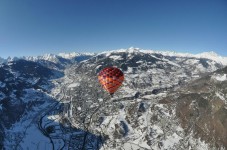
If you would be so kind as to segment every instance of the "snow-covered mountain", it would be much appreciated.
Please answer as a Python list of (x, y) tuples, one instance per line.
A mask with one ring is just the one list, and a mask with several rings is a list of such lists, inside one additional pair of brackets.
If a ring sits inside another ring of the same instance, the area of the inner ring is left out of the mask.
[(88, 59), (94, 55), (94, 53), (77, 53), (74, 52), (70, 53), (59, 53), (58, 55), (52, 54), (47, 54), (40, 56), (33, 57), (35, 56), (33, 56), (23, 57), (23, 59), (31, 61), (37, 62), (45, 66), (49, 66), (47, 67), (57, 69), (62, 69), (67, 65), (75, 63), (78, 63), (84, 60)]
[(45, 54), (41, 56), (35, 56), (37, 57), (32, 56), (24, 57), (24, 59), (32, 61), (36, 61), (43, 60), (52, 62), (56, 63), (60, 63), (65, 60), (66, 62), (66, 60), (75, 62), (76, 61), (78, 62), (89, 58), (90, 57), (96, 55), (93, 53), (79, 53), (74, 52), (70, 53), (60, 53), (56, 55), (57, 54)]
[[(226, 58), (217, 55), (212, 52), (210, 53), (196, 55), (171, 52), (164, 52), (149, 50), (143, 50), (136, 48), (109, 51), (97, 54), (88, 54), (82, 55), (75, 53), (69, 54), (47, 55), (37, 58), (34, 57), (24, 58), (28, 60), (13, 60), (0, 66), (0, 143), (0, 149), (71, 149), (75, 150), (86, 149), (162, 149), (202, 149), (223, 149), (227, 148), (226, 137), (226, 118), (227, 114), (226, 91)], [(115, 66), (119, 68), (124, 72), (125, 80), (121, 88), (116, 92), (112, 98), (103, 90), (98, 82), (97, 77), (98, 72), (106, 66)], [(80, 57), (79, 61), (75, 60)]]
[(177, 52), (173, 51), (165, 51), (149, 50), (145, 50), (138, 48), (131, 47), (127, 49), (123, 49), (108, 51), (102, 53), (120, 52), (127, 52), (132, 53), (136, 51), (139, 52), (151, 54), (159, 54), (163, 55), (167, 57), (167, 56), (174, 57), (179, 57), (194, 58), (198, 58), (209, 59), (217, 62), (223, 65), (227, 65), (227, 57), (223, 57), (219, 55), (213, 51), (200, 53), (198, 54), (182, 53)]

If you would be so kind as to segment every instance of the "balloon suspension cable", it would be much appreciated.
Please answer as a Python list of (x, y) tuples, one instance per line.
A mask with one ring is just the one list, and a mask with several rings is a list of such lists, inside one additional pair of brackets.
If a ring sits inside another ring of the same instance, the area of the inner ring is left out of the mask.
[(110, 93), (110, 97), (113, 98), (114, 94), (115, 93)]

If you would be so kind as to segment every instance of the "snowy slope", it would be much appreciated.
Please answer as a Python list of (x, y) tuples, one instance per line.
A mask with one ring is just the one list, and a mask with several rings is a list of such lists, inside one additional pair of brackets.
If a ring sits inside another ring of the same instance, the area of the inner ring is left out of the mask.
[(4, 146), (5, 149), (17, 149), (21, 147), (15, 147), (20, 141), (22, 137), (20, 136), (24, 136), (26, 129), (32, 123), (34, 126), (34, 119), (37, 114), (40, 113), (39, 111), (43, 110), (47, 104), (53, 104), (53, 98), (47, 94), (53, 86), (49, 81), (50, 80), (62, 76), (63, 74), (57, 71), (46, 68), (37, 63), (29, 61), (21, 60), (11, 61), (6, 64), (0, 65), (0, 107), (1, 105), (0, 114), (0, 150)]

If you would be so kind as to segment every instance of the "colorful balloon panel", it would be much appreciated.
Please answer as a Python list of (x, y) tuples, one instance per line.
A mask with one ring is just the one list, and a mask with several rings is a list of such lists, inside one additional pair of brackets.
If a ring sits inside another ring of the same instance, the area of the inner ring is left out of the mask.
[(117, 90), (121, 85), (124, 80), (124, 76), (123, 72), (119, 69), (115, 67), (107, 67), (100, 71), (99, 76), (98, 74), (98, 79), (103, 88), (112, 95), (112, 94), (116, 92)]

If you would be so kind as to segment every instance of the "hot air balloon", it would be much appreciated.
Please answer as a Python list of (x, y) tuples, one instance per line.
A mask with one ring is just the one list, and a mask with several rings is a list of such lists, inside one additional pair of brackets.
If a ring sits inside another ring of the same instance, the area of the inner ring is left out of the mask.
[(124, 76), (123, 72), (119, 69), (115, 67), (107, 67), (100, 71), (100, 73), (98, 75), (98, 79), (103, 88), (112, 96), (117, 90), (121, 85), (124, 80)]

